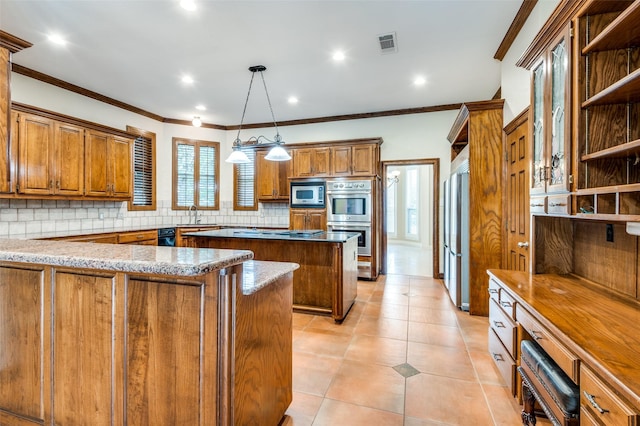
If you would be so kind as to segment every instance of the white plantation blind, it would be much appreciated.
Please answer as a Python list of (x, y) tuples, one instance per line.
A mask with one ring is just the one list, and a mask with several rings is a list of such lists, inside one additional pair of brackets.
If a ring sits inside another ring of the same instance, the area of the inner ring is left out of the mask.
[(258, 206), (255, 194), (255, 164), (256, 152), (252, 149), (243, 150), (251, 161), (250, 163), (238, 164), (234, 165), (234, 210), (257, 210)]
[(139, 137), (134, 140), (134, 177), (133, 181), (134, 191), (132, 203), (135, 206), (153, 206), (153, 147), (152, 140), (147, 138)]
[(218, 209), (219, 195), (219, 143), (215, 142), (174, 139), (174, 186), (173, 209), (187, 209), (193, 205), (202, 209)]

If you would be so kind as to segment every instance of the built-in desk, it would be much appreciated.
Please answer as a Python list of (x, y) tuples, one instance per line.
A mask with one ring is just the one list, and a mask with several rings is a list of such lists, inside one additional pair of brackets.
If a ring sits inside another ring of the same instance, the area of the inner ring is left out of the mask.
[[(511, 318), (518, 326), (518, 342), (523, 339), (536, 340), (563, 370), (580, 386), (581, 402), (581, 424), (628, 425), (640, 425), (640, 334), (637, 329), (640, 322), (640, 304), (624, 298), (597, 285), (573, 275), (535, 274), (503, 270), (488, 270), (490, 297), (500, 303), (502, 294), (513, 306), (508, 307)], [(519, 363), (519, 355), (515, 349), (515, 361)], [(500, 364), (499, 357), (494, 357), (496, 364)]]

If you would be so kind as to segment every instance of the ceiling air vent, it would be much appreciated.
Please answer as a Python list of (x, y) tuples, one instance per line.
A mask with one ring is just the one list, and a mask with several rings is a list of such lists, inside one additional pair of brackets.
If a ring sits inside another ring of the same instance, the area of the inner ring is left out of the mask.
[(378, 40), (380, 45), (381, 53), (385, 54), (388, 53), (392, 53), (397, 52), (397, 41), (395, 32), (391, 32), (386, 34), (378, 35)]

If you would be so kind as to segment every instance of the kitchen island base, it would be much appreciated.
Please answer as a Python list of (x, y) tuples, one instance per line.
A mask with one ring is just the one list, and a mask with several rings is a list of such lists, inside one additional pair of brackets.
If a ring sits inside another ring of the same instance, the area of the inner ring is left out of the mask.
[[(60, 261), (60, 256), (52, 255), (47, 258), (63, 264), (54, 266), (35, 253), (32, 261), (0, 261), (0, 424), (5, 425), (231, 425), (254, 424), (278, 425), (292, 399), (292, 285), (294, 264), (251, 261), (249, 252), (146, 247), (126, 248), (104, 244), (41, 242), (53, 252), (85, 252), (85, 257)], [(189, 266), (201, 267), (200, 271), (167, 272), (173, 262), (140, 261), (152, 259), (190, 259)], [(87, 259), (86, 251), (103, 251), (103, 259)], [(232, 260), (216, 261), (218, 253), (235, 253)], [(126, 271), (129, 266), (140, 269), (157, 268), (157, 272)], [(28, 259), (23, 253), (13, 252), (5, 257)], [(208, 253), (215, 253), (206, 265), (199, 261)]]

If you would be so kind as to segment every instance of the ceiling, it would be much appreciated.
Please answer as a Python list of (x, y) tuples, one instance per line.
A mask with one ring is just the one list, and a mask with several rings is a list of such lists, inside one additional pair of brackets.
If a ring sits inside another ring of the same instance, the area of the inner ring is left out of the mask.
[[(344, 0), (234, 1), (196, 0), (197, 10), (190, 12), (180, 7), (179, 0), (0, 0), (0, 29), (32, 43), (31, 47), (13, 55), (14, 63), (167, 118), (187, 121), (198, 114), (206, 124), (238, 125), (252, 74), (247, 67), (263, 63), (268, 69), (263, 73), (277, 122), (283, 121), (434, 106), (490, 99), (500, 87), (500, 62), (493, 57), (521, 5), (522, 0)], [(256, 74), (244, 123), (263, 123), (271, 120), (260, 75)], [(396, 33), (397, 52), (381, 54), (378, 35)], [(46, 38), (52, 32), (62, 35), (69, 43), (58, 47)], [(338, 64), (331, 57), (336, 48), (344, 51), (346, 59)], [(413, 83), (415, 76), (423, 76), (427, 83), (417, 88)], [(180, 82), (185, 73), (195, 80), (191, 86)], [(292, 95), (300, 100), (295, 106), (286, 101)], [(198, 104), (206, 105), (206, 112), (195, 110)]]

